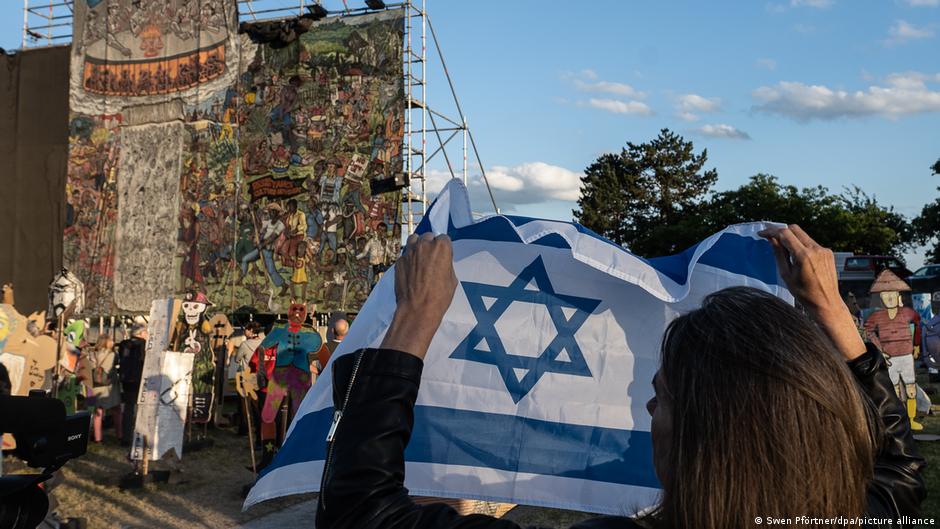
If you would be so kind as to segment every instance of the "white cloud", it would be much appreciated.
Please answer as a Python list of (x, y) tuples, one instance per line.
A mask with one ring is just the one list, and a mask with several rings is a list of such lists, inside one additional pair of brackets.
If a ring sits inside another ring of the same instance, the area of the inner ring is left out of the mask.
[(634, 98), (642, 98), (646, 96), (645, 93), (637, 90), (630, 85), (623, 83), (606, 81), (586, 82), (578, 79), (574, 81), (576, 87), (580, 90), (588, 92), (599, 92)]
[(590, 69), (585, 69), (580, 72), (581, 76), (588, 80), (594, 80), (598, 79), (598, 75), (594, 70)]
[(889, 45), (898, 44), (912, 40), (932, 38), (935, 34), (933, 28), (923, 27), (919, 27), (902, 20), (897, 20), (889, 29), (889, 38), (884, 41), (885, 45)]
[(677, 114), (680, 118), (689, 121), (696, 121), (700, 117), (695, 113), (712, 113), (718, 111), (721, 103), (719, 98), (708, 98), (695, 94), (683, 94), (678, 97), (676, 106)]
[(834, 0), (790, 0), (790, 7), (808, 7), (820, 9), (827, 8), (834, 4)]
[(588, 106), (613, 113), (620, 114), (651, 115), (652, 111), (649, 106), (642, 102), (636, 101), (625, 101), (614, 99), (591, 98), (586, 103)]
[(758, 67), (766, 69), (771, 71), (775, 70), (777, 66), (777, 62), (775, 60), (768, 58), (761, 58), (756, 60), (756, 64)]
[(584, 92), (607, 94), (616, 97), (592, 97), (587, 100), (577, 100), (577, 106), (586, 106), (603, 110), (609, 112), (619, 114), (650, 115), (652, 111), (648, 105), (636, 100), (645, 98), (647, 94), (626, 83), (602, 80), (594, 70), (584, 69), (577, 73), (567, 72), (561, 74), (562, 79), (568, 81), (578, 90)]
[(570, 80), (579, 91), (589, 92), (606, 93), (624, 97), (640, 99), (644, 98), (646, 94), (625, 83), (603, 80), (601, 80), (596, 72), (590, 69), (584, 69), (577, 73), (567, 72), (561, 75), (563, 79)]
[[(511, 167), (505, 166), (492, 166), (486, 173), (498, 206), (505, 211), (512, 211), (516, 205), (535, 204), (554, 200), (569, 201), (576, 201), (579, 196), (582, 173), (542, 162), (530, 162)], [(471, 197), (471, 203), (476, 210), (482, 211), (491, 210), (489, 195), (481, 177), (478, 172), (469, 179), (468, 186)], [(427, 188), (429, 194), (436, 195), (451, 177), (450, 172), (438, 170), (428, 171)]]
[(940, 4), (940, 0), (905, 0), (907, 4), (913, 7), (936, 7)]
[(934, 112), (940, 112), (940, 92), (928, 84), (940, 82), (940, 74), (926, 74), (919, 72), (896, 73), (887, 77), (883, 86), (871, 86), (864, 90), (851, 91), (834, 89), (820, 85), (808, 85), (797, 82), (781, 82), (772, 87), (760, 87), (751, 94), (760, 102), (754, 108), (759, 111), (787, 116), (801, 121), (872, 116), (881, 116), (894, 119), (907, 115)]
[(717, 138), (736, 139), (747, 140), (751, 139), (749, 134), (736, 128), (736, 127), (726, 124), (707, 124), (695, 129), (695, 132), (701, 135), (709, 137)]

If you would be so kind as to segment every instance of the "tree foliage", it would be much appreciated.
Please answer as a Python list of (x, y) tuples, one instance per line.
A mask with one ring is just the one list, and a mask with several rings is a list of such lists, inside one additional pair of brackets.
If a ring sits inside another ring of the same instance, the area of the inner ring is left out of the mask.
[(695, 155), (692, 143), (667, 129), (662, 129), (658, 137), (647, 143), (637, 144), (629, 142), (620, 154), (604, 154), (585, 170), (577, 210), (573, 211), (575, 218), (582, 224), (641, 255), (672, 253), (678, 249), (675, 239), (663, 236), (662, 228), (678, 224), (702, 203), (717, 179), (717, 170), (703, 170), (707, 159), (707, 150)]
[[(912, 229), (914, 238), (918, 243), (931, 245), (927, 252), (927, 262), (940, 263), (940, 198), (936, 198), (932, 203), (925, 205), (920, 214), (912, 222)], [(931, 167), (933, 175), (940, 175), (940, 158)]]
[[(705, 151), (696, 157), (691, 143), (664, 129), (656, 140), (640, 145), (628, 144), (620, 155), (609, 154), (602, 156), (586, 169), (581, 195), (575, 215), (582, 224), (641, 255), (650, 257), (670, 254), (684, 249), (731, 224), (764, 220), (799, 224), (821, 244), (834, 250), (868, 254), (899, 255), (915, 238), (909, 222), (891, 207), (883, 206), (857, 186), (836, 194), (821, 186), (802, 188), (781, 184), (774, 175), (757, 174), (739, 188), (723, 192), (709, 193), (718, 176), (714, 170), (702, 172), (707, 156)], [(935, 212), (936, 226), (940, 226), (940, 199)]]

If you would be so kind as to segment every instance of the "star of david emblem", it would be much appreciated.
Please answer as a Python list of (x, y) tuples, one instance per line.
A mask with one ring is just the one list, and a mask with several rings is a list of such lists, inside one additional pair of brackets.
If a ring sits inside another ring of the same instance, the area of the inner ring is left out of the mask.
[[(521, 271), (508, 287), (471, 282), (461, 282), (477, 324), (451, 354), (450, 358), (492, 365), (496, 367), (508, 391), (516, 404), (526, 396), (546, 372), (588, 377), (593, 377), (574, 335), (601, 302), (597, 300), (556, 293), (549, 279), (541, 255)], [(531, 355), (509, 354), (495, 327), (500, 318), (515, 301), (544, 306), (558, 333), (542, 351), (530, 351)], [(537, 289), (527, 288), (533, 281)]]

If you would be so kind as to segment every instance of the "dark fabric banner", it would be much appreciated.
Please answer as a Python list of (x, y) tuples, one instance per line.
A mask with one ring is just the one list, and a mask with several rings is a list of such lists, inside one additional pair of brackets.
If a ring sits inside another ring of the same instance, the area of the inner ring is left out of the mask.
[(9, 55), (0, 55), (0, 154), (3, 166), (0, 170), (0, 223), (7, 231), (6, 236), (0, 238), (0, 283), (14, 284), (17, 309), (24, 314), (45, 309), (47, 304), (47, 288), (54, 275), (62, 266), (62, 232), (68, 214), (64, 205), (66, 166), (68, 151), (68, 105), (69, 47), (51, 47), (24, 51)]

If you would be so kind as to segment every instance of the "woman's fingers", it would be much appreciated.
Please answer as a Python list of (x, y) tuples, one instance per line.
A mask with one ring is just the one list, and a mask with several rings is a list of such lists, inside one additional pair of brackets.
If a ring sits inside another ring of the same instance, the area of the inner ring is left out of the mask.
[(808, 252), (807, 248), (796, 236), (791, 230), (784, 228), (777, 233), (776, 239), (789, 254), (791, 258), (791, 268), (797, 268), (801, 267), (807, 256)]
[(782, 278), (786, 279), (790, 276), (792, 269), (789, 253), (784, 249), (776, 238), (770, 238), (769, 240), (772, 246), (778, 269), (779, 272)]
[(820, 245), (807, 234), (798, 224), (792, 224), (787, 227), (803, 245), (808, 248), (820, 248)]

